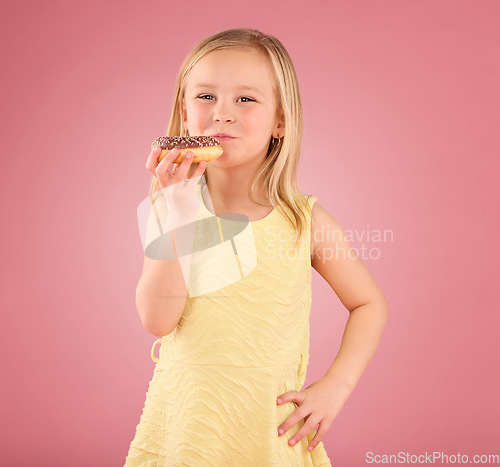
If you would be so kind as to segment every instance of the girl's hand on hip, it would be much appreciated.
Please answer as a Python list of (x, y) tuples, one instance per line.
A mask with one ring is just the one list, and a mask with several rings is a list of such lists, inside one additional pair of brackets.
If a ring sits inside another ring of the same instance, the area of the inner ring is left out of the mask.
[(312, 384), (302, 391), (290, 391), (280, 395), (277, 399), (277, 404), (281, 405), (288, 402), (294, 402), (299, 406), (278, 428), (278, 436), (282, 435), (303, 418), (307, 417), (303, 426), (288, 440), (289, 446), (294, 446), (311, 431), (319, 425), (319, 429), (309, 445), (307, 450), (311, 451), (316, 447), (326, 434), (335, 419), (343, 407), (352, 390), (347, 384), (334, 378), (325, 376)]

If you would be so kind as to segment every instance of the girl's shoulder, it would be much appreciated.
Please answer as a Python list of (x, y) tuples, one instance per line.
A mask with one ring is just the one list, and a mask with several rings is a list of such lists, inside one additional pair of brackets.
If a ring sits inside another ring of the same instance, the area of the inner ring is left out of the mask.
[(301, 209), (308, 209), (312, 208), (315, 203), (317, 202), (317, 198), (313, 195), (300, 192), (296, 192), (293, 196), (296, 203)]
[(315, 196), (299, 192), (294, 192), (292, 195), (293, 199), (281, 199), (277, 204), (277, 208), (285, 217), (294, 218), (302, 217), (304, 219), (310, 224), (313, 207), (316, 203), (317, 199)]
[(333, 216), (331, 212), (322, 205), (315, 196), (310, 195), (306, 197), (306, 201), (311, 208), (311, 230), (313, 233), (327, 229), (331, 232), (341, 236), (341, 237), (345, 238), (346, 234), (340, 222)]

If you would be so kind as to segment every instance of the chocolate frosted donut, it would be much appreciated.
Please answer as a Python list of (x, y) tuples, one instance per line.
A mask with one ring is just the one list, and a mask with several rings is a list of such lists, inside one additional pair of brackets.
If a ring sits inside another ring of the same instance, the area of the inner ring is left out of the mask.
[(208, 162), (217, 158), (224, 152), (219, 142), (216, 138), (209, 136), (192, 136), (188, 137), (172, 136), (161, 136), (154, 141), (151, 147), (159, 146), (162, 150), (158, 158), (158, 163), (174, 148), (178, 148), (180, 152), (179, 156), (172, 162), (175, 163), (180, 164), (188, 151), (192, 151), (194, 155), (192, 163), (198, 163), (204, 160)]

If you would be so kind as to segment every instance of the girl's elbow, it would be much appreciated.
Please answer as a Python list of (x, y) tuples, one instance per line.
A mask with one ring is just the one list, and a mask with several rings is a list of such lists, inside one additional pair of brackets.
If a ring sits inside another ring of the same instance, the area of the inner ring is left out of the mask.
[(143, 327), (146, 331), (154, 336), (159, 337), (163, 337), (171, 333), (176, 327), (178, 323), (168, 321), (166, 322), (158, 322), (157, 319), (143, 319), (141, 316), (141, 322)]

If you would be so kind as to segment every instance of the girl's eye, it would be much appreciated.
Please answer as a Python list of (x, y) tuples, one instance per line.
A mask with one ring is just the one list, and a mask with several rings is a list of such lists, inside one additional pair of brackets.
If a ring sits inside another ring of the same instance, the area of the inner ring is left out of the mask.
[[(215, 99), (214, 96), (210, 95), (199, 95), (198, 97), (199, 99), (208, 100), (213, 100)], [(251, 98), (247, 97), (242, 97), (238, 99), (237, 102), (241, 101), (244, 102), (255, 102), (255, 100)]]
[[(199, 98), (209, 100), (211, 98), (213, 98), (213, 96), (209, 95), (201, 95), (197, 97)], [(209, 99), (206, 99), (207, 98)]]

